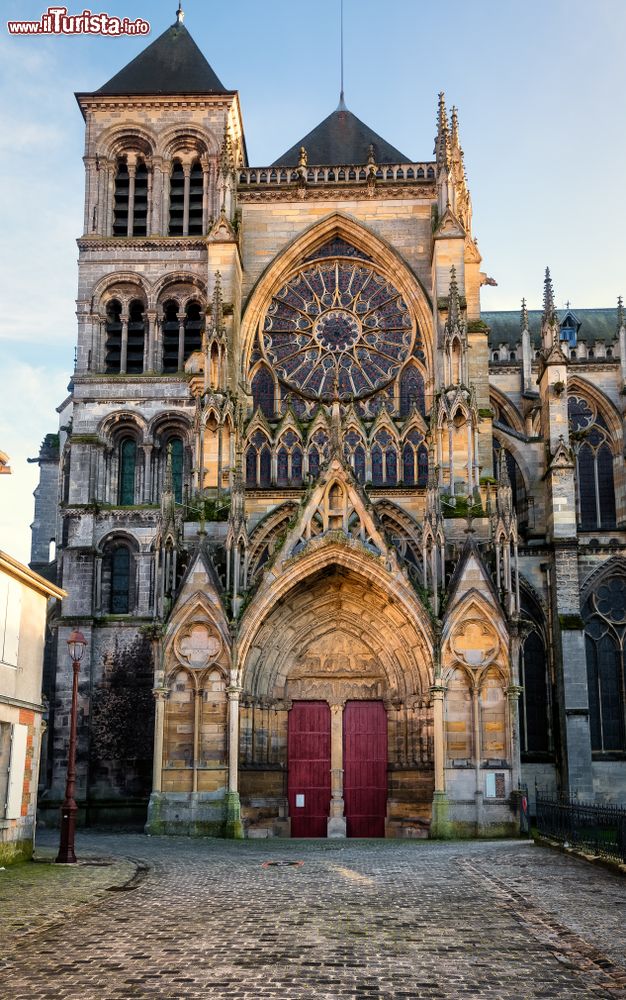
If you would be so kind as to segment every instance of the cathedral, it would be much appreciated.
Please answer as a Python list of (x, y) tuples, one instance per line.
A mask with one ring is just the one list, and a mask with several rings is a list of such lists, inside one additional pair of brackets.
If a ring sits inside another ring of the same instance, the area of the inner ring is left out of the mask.
[(626, 799), (626, 471), (625, 467), (626, 325), (623, 309), (557, 309), (550, 273), (539, 268), (534, 309), (480, 313), (481, 286), (495, 283), (481, 267), (456, 110), (439, 94), (433, 157), (418, 162), (388, 143), (340, 102), (325, 119), (266, 166), (249, 166), (237, 91), (225, 88), (193, 40), (180, 9), (174, 24), (98, 90), (75, 95), (85, 122), (85, 209), (79, 246), (76, 362), (56, 434), (48, 434), (39, 453), (31, 566), (68, 592), (49, 624), (45, 673), (48, 725), (41, 770), (40, 816), (56, 823), (65, 781), (71, 678), (65, 640), (76, 625), (89, 641), (80, 676), (77, 803), (84, 824), (142, 825), (150, 833), (237, 837), (431, 837), (508, 835), (519, 831), (521, 801), (537, 789), (586, 801)]

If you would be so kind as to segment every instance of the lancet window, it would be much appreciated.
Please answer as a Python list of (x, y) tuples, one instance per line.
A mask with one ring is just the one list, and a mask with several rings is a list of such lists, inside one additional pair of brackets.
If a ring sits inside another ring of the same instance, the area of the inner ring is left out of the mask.
[(274, 382), (270, 370), (264, 365), (260, 365), (255, 374), (252, 381), (252, 392), (254, 409), (259, 408), (268, 419), (273, 419), (275, 411), (275, 393)]
[(139, 300), (133, 300), (129, 306), (128, 329), (125, 371), (130, 374), (142, 373), (144, 369), (145, 334), (144, 304)]
[(403, 369), (400, 380), (400, 416), (407, 416), (414, 407), (423, 415), (425, 414), (425, 403), (424, 380), (422, 373), (412, 362)]
[(121, 237), (132, 236), (145, 236), (147, 232), (148, 204), (148, 169), (144, 159), (131, 154), (131, 158), (125, 157), (118, 158), (116, 165), (114, 184), (113, 235)]
[(626, 682), (625, 659), (626, 621), (626, 575), (620, 572), (604, 579), (589, 596), (583, 608), (583, 616), (585, 624), (588, 690), (592, 752), (597, 753), (626, 753)]
[(121, 440), (119, 447), (119, 476), (118, 499), (119, 504), (123, 506), (133, 505), (135, 501), (136, 471), (137, 459), (137, 446), (134, 438), (126, 437)]
[(293, 430), (288, 430), (281, 437), (277, 451), (277, 485), (282, 486), (293, 486), (297, 487), (302, 485), (303, 463), (303, 453), (299, 438)]
[(187, 302), (184, 309), (176, 299), (169, 299), (163, 303), (162, 326), (162, 362), (163, 372), (172, 372), (183, 371), (185, 363), (192, 353), (201, 350), (204, 325), (204, 318), (202, 305), (195, 299)]
[(202, 235), (204, 227), (204, 171), (200, 160), (196, 158), (191, 164), (185, 164), (179, 159), (173, 160), (170, 176), (169, 235), (177, 236)]
[(105, 325), (106, 333), (105, 362), (105, 367), (106, 373), (119, 373), (120, 369), (122, 333), (122, 306), (119, 300), (113, 299), (107, 303), (106, 312), (106, 321)]
[(552, 749), (549, 722), (551, 710), (551, 704), (546, 641), (541, 612), (524, 596), (522, 602), (522, 614), (526, 632), (521, 649), (520, 668), (520, 680), (522, 691), (519, 703), (520, 741), (521, 752), (525, 754), (546, 753)]
[(330, 445), (328, 435), (324, 430), (318, 429), (311, 437), (307, 450), (309, 477), (315, 479), (319, 475), (321, 467), (329, 460), (330, 454)]
[(271, 472), (272, 462), (271, 449), (267, 437), (260, 431), (256, 431), (252, 436), (246, 452), (246, 482), (249, 487), (270, 487), (272, 478)]
[(129, 614), (134, 610), (135, 598), (135, 591), (134, 570), (135, 564), (134, 555), (128, 542), (120, 539), (111, 539), (104, 547), (98, 577), (98, 584), (99, 595), (97, 603), (101, 612), (107, 614)]
[(408, 486), (416, 485), (424, 488), (428, 481), (428, 452), (422, 435), (416, 430), (412, 429), (405, 436), (402, 452), (403, 480), (404, 484)]
[(581, 530), (610, 529), (616, 526), (615, 492), (611, 438), (605, 419), (592, 402), (580, 396), (570, 396), (568, 403), (570, 434), (576, 458), (577, 504), (578, 523)]
[(351, 466), (355, 476), (358, 481), (363, 484), (366, 480), (366, 453), (364, 441), (360, 433), (354, 429), (349, 429), (343, 438), (344, 452), (346, 460)]
[(385, 485), (392, 486), (397, 484), (398, 478), (398, 452), (394, 439), (388, 430), (382, 429), (376, 435), (371, 451), (372, 481), (373, 485)]

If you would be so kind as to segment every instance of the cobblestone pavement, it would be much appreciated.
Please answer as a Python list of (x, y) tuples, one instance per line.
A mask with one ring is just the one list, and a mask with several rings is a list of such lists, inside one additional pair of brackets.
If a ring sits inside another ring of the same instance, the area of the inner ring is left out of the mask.
[[(0, 996), (15, 1000), (155, 998), (161, 1000), (196, 998), (251, 1000), (270, 998), (413, 1000), (420, 998), (533, 998), (626, 997), (625, 879), (555, 852), (520, 842), (452, 843), (384, 841), (248, 841), (240, 843), (89, 834), (79, 837), (78, 850), (144, 859), (151, 868), (145, 877), (129, 884), (127, 892), (107, 893), (58, 928), (43, 928), (26, 936), (0, 970)], [(270, 862), (303, 862), (296, 866)]]

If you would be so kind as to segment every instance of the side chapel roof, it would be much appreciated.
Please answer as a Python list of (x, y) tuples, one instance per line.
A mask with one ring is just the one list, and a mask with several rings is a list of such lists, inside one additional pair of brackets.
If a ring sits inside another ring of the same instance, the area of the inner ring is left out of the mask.
[(374, 159), (377, 164), (411, 162), (404, 154), (394, 147), (348, 110), (342, 98), (337, 108), (311, 131), (275, 160), (272, 166), (297, 166), (301, 147), (306, 149), (309, 165), (367, 165), (371, 145), (373, 147)]
[[(597, 340), (612, 344), (617, 335), (615, 307), (603, 308), (576, 309), (575, 316), (580, 325), (577, 339), (592, 342)], [(521, 340), (520, 323), (520, 313), (518, 309), (503, 311), (481, 311), (481, 319), (490, 327), (489, 345), (496, 350), (501, 343), (513, 346)], [(528, 322), (532, 346), (539, 347), (541, 340), (541, 332), (542, 310), (528, 310)], [(560, 317), (561, 325), (565, 314)]]

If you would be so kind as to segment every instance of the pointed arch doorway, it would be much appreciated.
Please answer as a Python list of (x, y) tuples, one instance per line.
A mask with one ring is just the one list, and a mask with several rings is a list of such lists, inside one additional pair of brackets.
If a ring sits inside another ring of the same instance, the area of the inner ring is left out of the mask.
[(295, 838), (334, 837), (375, 838), (384, 837), (387, 811), (388, 755), (387, 712), (381, 700), (355, 700), (330, 706), (326, 701), (294, 701), (289, 713), (288, 728), (288, 804), (291, 821), (291, 836)]

